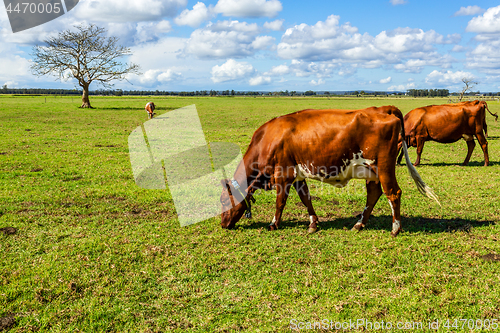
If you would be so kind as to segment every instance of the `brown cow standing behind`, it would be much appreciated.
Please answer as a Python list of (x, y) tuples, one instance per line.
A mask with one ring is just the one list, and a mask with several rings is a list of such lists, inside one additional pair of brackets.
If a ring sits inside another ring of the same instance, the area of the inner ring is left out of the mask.
[(148, 102), (145, 107), (145, 109), (148, 114), (148, 118), (151, 119), (153, 118), (156, 113), (154, 113), (155, 108), (155, 104), (152, 102)]
[[(401, 230), (400, 202), (401, 192), (397, 182), (395, 173), (399, 134), (404, 129), (402, 112), (393, 106), (359, 110), (305, 110), (282, 116), (269, 121), (257, 129), (245, 154), (232, 179), (222, 181), (223, 188), (221, 196), (222, 212), (221, 227), (232, 229), (245, 211), (250, 209), (250, 203), (256, 190), (277, 188), (276, 211), (269, 230), (278, 229), (291, 186), (295, 187), (303, 204), (307, 207), (310, 218), (309, 233), (317, 230), (318, 219), (313, 207), (305, 178), (317, 179), (335, 186), (344, 187), (351, 178), (366, 179), (367, 196), (366, 205), (359, 221), (354, 225), (353, 230), (363, 229), (375, 205), (382, 193), (386, 195), (392, 210), (393, 220), (392, 235), (396, 236)], [(405, 143), (403, 143), (408, 168), (420, 192), (437, 200), (431, 189), (427, 187), (410, 161)], [(248, 184), (248, 188), (240, 188), (240, 184)]]
[[(404, 116), (405, 131), (406, 135), (405, 140), (408, 146), (417, 147), (417, 158), (414, 164), (415, 166), (419, 165), (425, 141), (434, 141), (442, 143), (453, 143), (463, 138), (467, 142), (468, 152), (463, 164), (467, 166), (475, 146), (474, 137), (476, 137), (484, 153), (484, 165), (488, 167), (489, 161), (488, 148), (484, 131), (487, 136), (486, 113), (486, 109), (491, 114), (497, 118), (498, 116), (490, 112), (485, 101), (477, 101), (440, 105), (433, 105), (414, 109)], [(403, 152), (401, 152), (398, 158), (398, 165), (401, 161)]]

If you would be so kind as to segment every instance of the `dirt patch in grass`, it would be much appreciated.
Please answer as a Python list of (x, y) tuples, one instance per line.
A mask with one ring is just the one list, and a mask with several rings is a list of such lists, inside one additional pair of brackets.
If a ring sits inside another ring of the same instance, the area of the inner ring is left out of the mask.
[(110, 148), (119, 147), (119, 145), (114, 145), (110, 144), (108, 145), (96, 144), (95, 147), (104, 148)]
[(3, 317), (0, 318), (0, 332), (9, 330), (9, 329), (15, 325), (16, 321), (14, 316), (10, 315)]
[(0, 228), (0, 232), (5, 234), (6, 235), (13, 235), (17, 233), (17, 229), (12, 227), (6, 227), (4, 228)]
[(104, 196), (103, 199), (110, 201), (123, 201), (127, 200), (127, 198), (114, 195), (110, 195), (108, 196)]
[(64, 182), (77, 181), (78, 181), (84, 178), (81, 176), (78, 176), (74, 177), (61, 180)]
[[(311, 195), (311, 201), (320, 201), (321, 199), (320, 197), (314, 196)], [(297, 201), (296, 206), (301, 206), (305, 207), (305, 206), (302, 202), (298, 202)]]
[(491, 253), (489, 254), (488, 254), (481, 256), (482, 259), (486, 261), (500, 261), (500, 256), (499, 254), (495, 254)]

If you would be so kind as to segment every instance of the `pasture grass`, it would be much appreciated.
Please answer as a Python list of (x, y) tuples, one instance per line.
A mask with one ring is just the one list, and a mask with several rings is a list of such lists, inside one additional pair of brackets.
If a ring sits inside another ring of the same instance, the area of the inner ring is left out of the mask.
[[(307, 108), (339, 108), (352, 109), (393, 104), (405, 113), (418, 106), (447, 103), (446, 99), (376, 98), (268, 98), (92, 97), (93, 109), (78, 109), (79, 99), (68, 97), (28, 97), (0, 96), (0, 228), (15, 227), (16, 234), (0, 233), (0, 318), (14, 318), (10, 332), (44, 331), (219, 332), (264, 332), (293, 331), (300, 322), (311, 323), (326, 319), (335, 322), (354, 321), (423, 323), (422, 331), (429, 331), (429, 322), (440, 321), (440, 331), (469, 331), (461, 328), (446, 329), (442, 325), (446, 319), (500, 319), (499, 261), (484, 259), (500, 253), (499, 218), (500, 125), (487, 115), (491, 167), (483, 167), (483, 154), (478, 144), (468, 167), (459, 166), (467, 152), (465, 141), (445, 145), (426, 142), (419, 172), (440, 198), (442, 208), (418, 193), (405, 167), (397, 167), (398, 181), (402, 189), (403, 232), (396, 238), (390, 237), (391, 223), (390, 206), (382, 196), (365, 230), (359, 233), (350, 231), (365, 203), (364, 182), (355, 180), (341, 190), (313, 181), (309, 182), (321, 228), (316, 234), (306, 235), (308, 215), (295, 192), (288, 200), (281, 229), (275, 232), (265, 231), (274, 214), (275, 192), (258, 192), (252, 220), (242, 219), (233, 231), (221, 230), (219, 217), (186, 227), (180, 227), (169, 190), (143, 190), (134, 183), (128, 154), (127, 139), (132, 130), (146, 121), (145, 103), (153, 99), (160, 114), (195, 103), (208, 141), (236, 142), (245, 152), (255, 129), (273, 117)], [(488, 102), (491, 112), (500, 111), (499, 101)], [(411, 160), (415, 161), (415, 149), (410, 149)]]

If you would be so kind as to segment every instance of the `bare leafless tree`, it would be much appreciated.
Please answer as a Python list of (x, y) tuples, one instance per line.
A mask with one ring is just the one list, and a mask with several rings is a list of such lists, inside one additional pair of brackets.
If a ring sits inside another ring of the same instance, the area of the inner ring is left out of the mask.
[(83, 90), (81, 108), (91, 108), (89, 97), (89, 87), (92, 82), (100, 83), (103, 87), (108, 88), (112, 86), (111, 82), (115, 80), (126, 80), (126, 74), (140, 74), (138, 64), (124, 64), (118, 61), (119, 58), (131, 54), (131, 49), (118, 45), (118, 37), (105, 37), (106, 29), (92, 24), (88, 25), (75, 25), (76, 31), (66, 30), (44, 41), (45, 46), (34, 46), (33, 51), (33, 61), (31, 68), (34, 75), (41, 76), (52, 74), (59, 80), (66, 80), (72, 77), (76, 79)]
[(459, 97), (459, 102), (462, 101), (463, 98), (465, 94), (473, 89), (478, 83), (478, 82), (473, 80), (472, 78), (468, 78), (464, 77), (463, 79), (462, 77), (462, 81), (465, 85), (465, 86), (462, 90)]

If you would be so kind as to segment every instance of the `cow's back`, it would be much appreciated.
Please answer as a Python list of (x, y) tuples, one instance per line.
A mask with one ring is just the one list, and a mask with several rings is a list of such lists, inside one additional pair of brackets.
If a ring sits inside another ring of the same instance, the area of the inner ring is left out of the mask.
[(475, 122), (474, 109), (478, 107), (473, 107), (469, 108), (465, 103), (457, 103), (459, 104), (435, 105), (417, 108), (409, 112), (405, 117), (405, 129), (406, 135), (410, 137), (410, 142), (417, 137), (422, 137), (427, 140), (431, 140), (443, 143), (448, 143), (455, 142), (462, 138), (463, 134), (475, 134)]
[(391, 110), (384, 111), (375, 109), (355, 110), (327, 110), (304, 110), (276, 118), (267, 122), (256, 131), (246, 154), (259, 154), (259, 166), (266, 166), (308, 164), (312, 163), (317, 166), (323, 165), (334, 166), (342, 166), (356, 154), (362, 153), (364, 158), (378, 160), (379, 154), (393, 154), (395, 159), (398, 137), (401, 127), (401, 123), (397, 116), (390, 114)]

